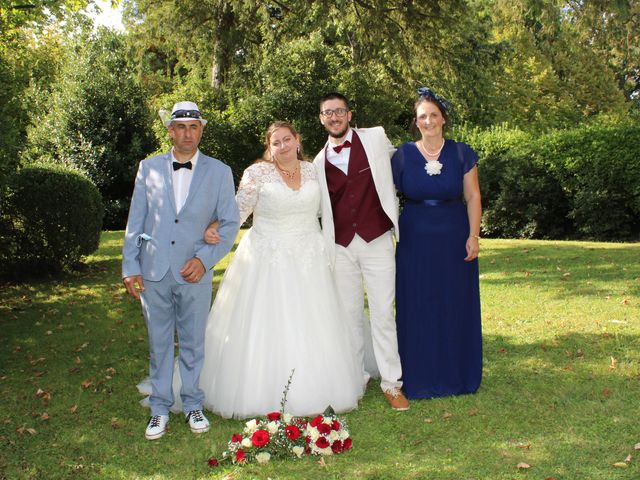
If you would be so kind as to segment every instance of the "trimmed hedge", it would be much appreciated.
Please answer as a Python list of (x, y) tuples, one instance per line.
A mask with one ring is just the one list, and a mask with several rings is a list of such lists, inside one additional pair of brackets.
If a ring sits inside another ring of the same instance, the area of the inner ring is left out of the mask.
[(485, 131), (463, 129), (457, 132), (456, 139), (468, 142), (480, 154), (479, 172), (483, 203), (483, 234), (492, 237), (510, 237), (563, 239), (567, 238), (607, 240), (640, 240), (640, 126), (630, 121), (615, 122), (602, 119), (599, 123), (580, 126), (574, 129), (555, 131), (536, 137), (529, 134), (502, 126)]
[(26, 166), (8, 177), (0, 198), (0, 273), (5, 278), (35, 277), (62, 271), (77, 264), (83, 256), (90, 254), (98, 248), (102, 224), (103, 210), (101, 196), (95, 185), (87, 178), (76, 170), (60, 165), (39, 163)]

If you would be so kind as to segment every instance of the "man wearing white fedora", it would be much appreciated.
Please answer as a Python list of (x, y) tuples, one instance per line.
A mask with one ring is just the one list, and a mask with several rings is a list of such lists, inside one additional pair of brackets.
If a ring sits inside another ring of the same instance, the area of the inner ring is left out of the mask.
[[(212, 296), (213, 266), (230, 251), (239, 229), (239, 215), (231, 169), (220, 161), (202, 154), (198, 148), (206, 122), (195, 103), (186, 101), (175, 103), (170, 118), (164, 122), (173, 143), (172, 151), (140, 161), (130, 208), (123, 249), (122, 270), (123, 282), (129, 294), (141, 302), (149, 337), (151, 394), (149, 398), (151, 417), (144, 436), (150, 440), (159, 439), (166, 432), (170, 408), (174, 401), (172, 389), (175, 332), (177, 331), (179, 344), (179, 368), (182, 384), (180, 394), (186, 419), (192, 431), (198, 433), (209, 431), (209, 423), (202, 411), (203, 393), (199, 387), (199, 379), (204, 357), (204, 334)], [(207, 225), (218, 220), (219, 243), (210, 246), (202, 238)]]

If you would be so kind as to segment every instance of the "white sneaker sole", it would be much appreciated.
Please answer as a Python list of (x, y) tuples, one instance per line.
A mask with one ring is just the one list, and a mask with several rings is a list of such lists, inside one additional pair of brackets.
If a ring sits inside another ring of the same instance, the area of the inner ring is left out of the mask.
[(200, 433), (205, 433), (209, 431), (210, 427), (211, 426), (207, 426), (199, 429), (191, 427), (190, 428), (192, 432), (197, 434)]
[(145, 433), (145, 438), (148, 440), (155, 440), (161, 438), (167, 432), (168, 428), (165, 428), (165, 430), (159, 433), (152, 435)]

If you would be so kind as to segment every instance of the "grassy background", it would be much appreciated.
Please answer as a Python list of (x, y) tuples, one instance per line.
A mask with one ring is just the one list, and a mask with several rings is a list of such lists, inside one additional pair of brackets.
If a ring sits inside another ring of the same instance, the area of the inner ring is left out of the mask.
[[(139, 305), (125, 296), (120, 277), (121, 232), (106, 232), (99, 251), (89, 258), (84, 271), (51, 281), (0, 286), (0, 478), (147, 479), (302, 479), (309, 478), (346, 479), (640, 479), (640, 450), (633, 449), (640, 441), (638, 410), (640, 403), (640, 244), (495, 240), (482, 240), (481, 270), (484, 346), (484, 373), (482, 386), (476, 395), (413, 402), (410, 412), (391, 412), (376, 385), (371, 384), (358, 410), (347, 415), (355, 445), (351, 452), (319, 462), (317, 457), (258, 466), (208, 469), (206, 459), (221, 453), (231, 433), (240, 430), (242, 423), (209, 415), (213, 430), (199, 437), (190, 432), (179, 416), (172, 415), (169, 434), (151, 443), (142, 437), (149, 412), (138, 405), (136, 383), (146, 375), (148, 356), (146, 330)], [(631, 453), (631, 460), (626, 467), (614, 467)], [(531, 465), (529, 469), (517, 469), (520, 462)]]

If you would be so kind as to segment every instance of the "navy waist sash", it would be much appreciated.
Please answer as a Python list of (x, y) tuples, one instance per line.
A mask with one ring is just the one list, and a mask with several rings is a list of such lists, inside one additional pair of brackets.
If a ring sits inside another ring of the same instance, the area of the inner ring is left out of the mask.
[(418, 200), (407, 198), (404, 200), (409, 204), (431, 206), (437, 206), (444, 205), (457, 204), (462, 203), (462, 198), (444, 199), (430, 199)]

